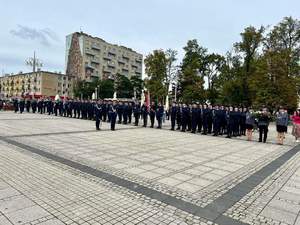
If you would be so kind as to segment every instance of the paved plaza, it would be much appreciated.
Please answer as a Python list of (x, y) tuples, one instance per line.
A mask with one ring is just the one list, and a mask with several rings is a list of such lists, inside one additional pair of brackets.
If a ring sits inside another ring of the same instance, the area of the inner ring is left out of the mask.
[[(124, 125), (117, 125), (117, 131), (110, 131), (108, 123), (103, 123), (101, 132), (95, 131), (94, 122), (90, 121), (35, 114), (16, 114), (9, 112), (0, 112), (0, 225), (23, 224), (59, 225), (64, 224), (103, 224), (112, 225), (117, 224), (166, 225), (203, 224), (233, 225), (260, 224), (289, 225), (300, 224), (300, 171), (299, 167), (300, 157), (299, 153), (300, 147), (296, 146), (292, 136), (288, 133), (283, 146), (276, 145), (276, 134), (274, 126), (270, 126), (269, 143), (247, 142), (244, 137), (233, 139), (170, 131), (169, 122), (165, 123), (162, 130)], [(254, 138), (258, 140), (256, 131)]]

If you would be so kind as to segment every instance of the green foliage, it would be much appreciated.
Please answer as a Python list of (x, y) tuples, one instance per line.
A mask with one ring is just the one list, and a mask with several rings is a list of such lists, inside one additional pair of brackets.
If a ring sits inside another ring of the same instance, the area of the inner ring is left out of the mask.
[(133, 86), (131, 82), (126, 76), (118, 74), (116, 80), (116, 90), (118, 98), (132, 98), (134, 95), (134, 90)]
[(138, 76), (132, 76), (130, 79), (130, 81), (132, 85), (134, 90), (135, 90), (136, 96), (138, 98), (140, 98), (141, 95), (144, 87), (144, 81)]
[(132, 98), (134, 95), (134, 89), (136, 89), (138, 99), (139, 98), (144, 86), (144, 81), (137, 76), (133, 76), (129, 79), (123, 75), (116, 75), (116, 81), (110, 79), (102, 80), (95, 80), (91, 82), (81, 81), (77, 81), (74, 90), (74, 95), (78, 98), (91, 99), (92, 95), (97, 87), (99, 98), (103, 99), (106, 98), (112, 98), (114, 93), (116, 87), (116, 89), (118, 98)]
[(113, 80), (107, 79), (108, 80), (103, 80), (99, 82), (99, 88), (98, 92), (99, 98), (103, 99), (106, 98), (112, 98), (114, 93), (114, 84)]
[(189, 103), (193, 101), (198, 101), (202, 102), (205, 101), (204, 79), (203, 79), (205, 71), (206, 65), (206, 54), (207, 50), (199, 45), (196, 40), (190, 40), (184, 48), (185, 54), (181, 67), (181, 71), (179, 79), (179, 83), (180, 97), (182, 101)]
[(145, 58), (145, 70), (148, 76), (148, 79), (146, 83), (146, 88), (150, 91), (152, 99), (158, 101), (162, 101), (164, 100), (168, 90), (167, 89), (164, 82), (167, 76), (167, 71), (168, 59), (164, 51), (162, 50), (155, 50)]
[(95, 88), (97, 87), (98, 81), (92, 82), (80, 81), (76, 81), (76, 83), (74, 87), (74, 96), (78, 98), (89, 99), (91, 99), (93, 93), (95, 92)]
[(297, 93), (299, 93), (300, 87), (299, 79), (300, 71), (299, 58), (300, 60), (300, 21), (288, 17), (266, 32), (262, 26), (258, 29), (249, 26), (241, 35), (242, 41), (235, 44), (235, 48), (236, 54), (228, 54), (226, 58), (225, 63), (216, 81), (216, 88), (218, 92), (217, 102), (220, 102), (228, 104), (251, 105), (258, 108), (264, 105), (272, 109), (274, 109), (281, 105), (286, 107), (291, 110), (296, 109), (298, 98)]

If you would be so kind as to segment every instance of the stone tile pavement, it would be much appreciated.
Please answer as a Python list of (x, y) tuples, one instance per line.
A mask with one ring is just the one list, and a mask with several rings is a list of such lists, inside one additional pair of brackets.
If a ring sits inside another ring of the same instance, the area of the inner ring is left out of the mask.
[[(299, 155), (298, 150), (280, 164), (274, 164), (271, 171), (256, 185), (252, 185), (249, 192), (230, 200), (220, 201), (229, 192), (247, 179), (253, 181), (254, 176), (281, 156), (288, 155), (295, 144), (291, 135), (287, 135), (285, 146), (273, 145), (276, 134), (273, 127), (271, 127), (269, 143), (247, 142), (243, 138), (230, 140), (223, 138), (168, 131), (170, 125), (166, 124), (164, 130), (118, 125), (119, 131), (110, 132), (108, 124), (103, 123), (101, 132), (94, 131), (94, 122), (81, 120), (40, 115), (0, 112), (0, 136), (2, 140), (0, 144), (0, 224), (204, 224), (239, 224), (300, 224), (299, 212), (300, 208), (300, 188)], [(39, 156), (28, 151), (29, 147), (70, 160), (78, 165), (83, 165), (144, 187), (146, 191), (142, 193), (81, 171), (45, 157)], [(216, 209), (209, 211), (215, 203), (221, 204)], [(168, 199), (159, 199), (163, 196), (168, 196)], [(181, 203), (188, 204), (182, 207)], [(27, 147), (25, 149), (19, 143)], [(154, 192), (159, 194), (154, 196)]]

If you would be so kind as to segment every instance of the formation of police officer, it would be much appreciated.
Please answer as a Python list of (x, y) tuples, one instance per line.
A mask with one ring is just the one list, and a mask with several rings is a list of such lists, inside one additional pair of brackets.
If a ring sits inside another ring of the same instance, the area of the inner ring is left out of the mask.
[[(28, 112), (68, 117), (73, 118), (89, 120), (95, 120), (96, 124), (96, 130), (100, 130), (101, 122), (107, 122), (111, 123), (111, 130), (115, 130), (115, 124), (130, 124), (133, 122), (134, 126), (139, 126), (139, 120), (142, 119), (144, 128), (148, 126), (148, 118), (150, 118), (150, 127), (153, 128), (156, 120), (157, 128), (161, 130), (163, 121), (165, 114), (165, 109), (161, 103), (157, 104), (153, 102), (149, 106), (145, 103), (141, 105), (139, 102), (130, 102), (98, 100), (99, 101), (85, 100), (69, 100), (35, 99), (26, 99), (23, 98), (14, 100), (15, 112), (23, 113), (25, 109)], [(183, 132), (200, 133), (204, 135), (211, 134), (217, 136), (226, 134), (228, 138), (245, 135), (246, 127), (245, 125), (247, 109), (235, 107), (213, 106), (209, 104), (199, 104), (195, 103), (191, 104), (179, 103), (174, 102), (167, 112), (171, 120), (171, 130), (179, 130)]]
[(209, 104), (205, 104), (203, 105), (195, 103), (191, 104), (179, 103), (174, 102), (169, 110), (169, 114), (171, 118), (171, 130), (179, 130), (183, 132), (200, 133), (203, 135), (213, 134), (213, 136), (217, 136), (226, 134), (228, 138), (245, 135), (246, 131), (246, 118), (247, 108), (230, 107), (218, 106), (220, 105), (213, 106)]

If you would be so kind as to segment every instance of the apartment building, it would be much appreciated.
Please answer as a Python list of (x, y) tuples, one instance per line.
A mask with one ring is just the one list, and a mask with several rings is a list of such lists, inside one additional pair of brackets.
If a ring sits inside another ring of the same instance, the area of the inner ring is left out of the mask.
[(94, 79), (113, 79), (118, 74), (126, 76), (129, 78), (133, 76), (138, 76), (142, 79), (142, 71), (143, 55), (129, 48), (109, 43), (100, 38), (91, 36), (82, 32), (77, 32), (66, 36), (66, 74), (84, 80), (90, 81)]
[(27, 95), (38, 97), (42, 96), (45, 97), (52, 97), (58, 95), (73, 98), (73, 94), (74, 78), (70, 76), (67, 76), (63, 74), (44, 71), (36, 71), (38, 72), (22, 73), (0, 77), (0, 92), (1, 96), (7, 97), (24, 96), (29, 96)]

